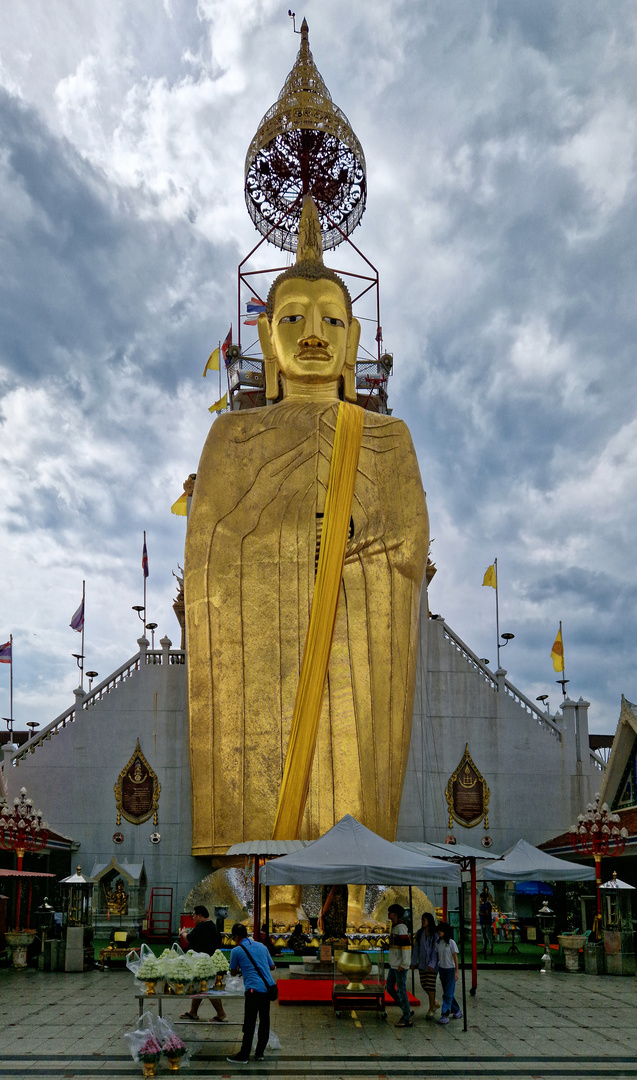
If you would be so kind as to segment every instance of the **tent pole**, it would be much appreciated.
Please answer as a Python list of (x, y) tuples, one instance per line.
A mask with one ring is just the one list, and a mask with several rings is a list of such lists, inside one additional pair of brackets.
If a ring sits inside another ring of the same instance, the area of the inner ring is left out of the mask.
[(253, 927), (253, 939), (260, 942), (260, 894), (259, 871), (259, 856), (255, 854), (254, 867), (254, 897), (253, 904), (254, 908)]
[[(410, 922), (410, 944), (413, 956), (414, 935), (413, 920), (413, 907), (412, 886), (409, 884), (409, 900)], [(412, 965), (411, 973), (412, 993), (415, 997), (415, 973)]]
[(462, 992), (463, 1030), (465, 1033), (467, 1030), (466, 999), (465, 965), (464, 958), (464, 946), (465, 942), (464, 927), (464, 886), (462, 883), (459, 889), (459, 908), (460, 930), (460, 950), (461, 970)]
[(271, 932), (270, 931), (269, 918), (269, 890), (270, 886), (266, 884), (265, 891), (265, 918), (267, 933)]
[(443, 886), (442, 891), (442, 921), (447, 922), (448, 920), (448, 901), (447, 886)]
[(478, 981), (477, 974), (477, 908), (476, 895), (477, 889), (476, 858), (472, 856), (470, 860), (471, 913), (471, 951), (472, 983), (470, 991), (471, 996), (475, 996)]

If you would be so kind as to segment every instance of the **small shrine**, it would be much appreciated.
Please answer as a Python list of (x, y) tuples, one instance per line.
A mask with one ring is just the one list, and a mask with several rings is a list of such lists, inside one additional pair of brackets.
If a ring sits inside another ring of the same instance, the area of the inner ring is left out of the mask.
[(136, 935), (140, 933), (143, 920), (146, 914), (146, 899), (147, 877), (143, 860), (137, 864), (129, 864), (126, 860), (119, 864), (113, 856), (109, 864), (97, 863), (93, 866), (91, 877), (93, 885), (93, 920), (96, 933), (99, 937), (109, 936), (112, 930), (133, 931)]

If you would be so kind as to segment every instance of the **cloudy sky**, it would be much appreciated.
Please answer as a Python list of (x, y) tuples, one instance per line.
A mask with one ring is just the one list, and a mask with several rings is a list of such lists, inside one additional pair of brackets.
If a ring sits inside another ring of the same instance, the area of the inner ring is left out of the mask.
[[(511, 679), (531, 697), (549, 691), (553, 708), (560, 698), (549, 654), (560, 618), (564, 624), (569, 690), (591, 701), (591, 730), (613, 732), (622, 692), (636, 702), (637, 579), (634, 563), (637, 510), (636, 282), (637, 3), (586, 0), (306, 0), (304, 9), (316, 64), (364, 146), (368, 168), (368, 209), (353, 239), (380, 269), (384, 345), (395, 354), (390, 403), (412, 431), (428, 496), (437, 571), (429, 603), (476, 652), (495, 661), (494, 593), (480, 584), (495, 555), (500, 566), (501, 628), (516, 635), (502, 657)], [(46, 723), (71, 704), (79, 637), (68, 626), (87, 579), (86, 665), (104, 676), (133, 655), (141, 627), (131, 606), (142, 598), (141, 547), (146, 528), (150, 563), (148, 615), (177, 643), (172, 572), (183, 560), (184, 520), (169, 513), (187, 475), (196, 469), (218, 386), (200, 376), (207, 356), (234, 318), (237, 264), (257, 240), (243, 200), (243, 157), (261, 116), (277, 96), (299, 48), (285, 4), (266, 0), (4, 0), (0, 14), (0, 538), (3, 558), (0, 643), (14, 633), (14, 712), (19, 728), (29, 719)], [(0, 667), (0, 709), (9, 715), (8, 667)]]

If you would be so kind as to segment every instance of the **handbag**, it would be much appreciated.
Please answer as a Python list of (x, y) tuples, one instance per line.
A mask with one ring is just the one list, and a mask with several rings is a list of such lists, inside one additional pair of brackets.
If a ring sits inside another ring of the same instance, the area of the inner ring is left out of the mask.
[(239, 945), (243, 950), (252, 965), (264, 984), (269, 1000), (273, 1001), (278, 999), (278, 988), (276, 982), (268, 983), (258, 966), (257, 966), (244, 945), (240, 941)]

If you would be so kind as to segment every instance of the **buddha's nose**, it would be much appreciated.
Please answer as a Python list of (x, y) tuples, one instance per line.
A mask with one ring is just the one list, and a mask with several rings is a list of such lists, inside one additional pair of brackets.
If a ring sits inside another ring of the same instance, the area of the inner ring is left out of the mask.
[(311, 334), (301, 339), (299, 343), (301, 348), (327, 348), (327, 342), (315, 334)]

